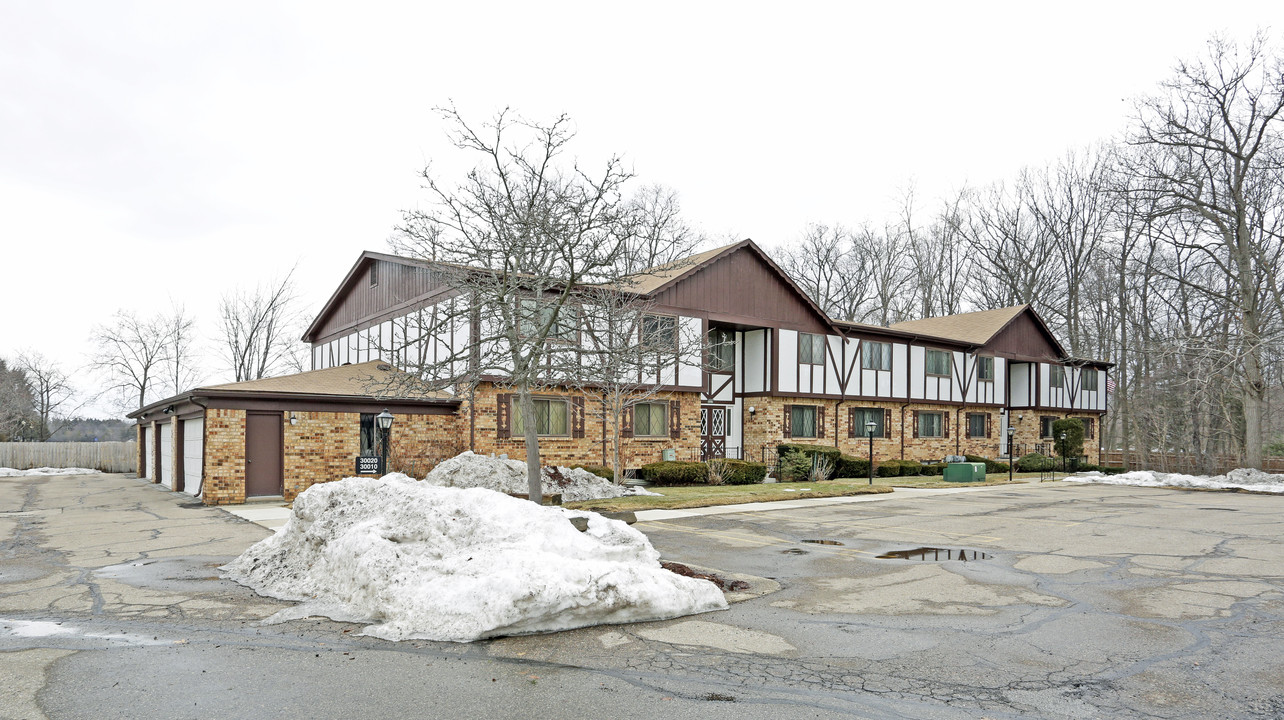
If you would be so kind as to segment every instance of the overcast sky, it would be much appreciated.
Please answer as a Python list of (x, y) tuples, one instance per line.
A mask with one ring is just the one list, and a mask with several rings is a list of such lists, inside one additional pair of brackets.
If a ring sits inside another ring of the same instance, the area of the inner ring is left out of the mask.
[[(1194, 57), (1213, 31), (1245, 39), (1258, 27), (1284, 26), (1284, 2), (876, 3), (570, 3), (76, 2), (0, 0), (0, 245), (3, 271), (0, 358), (33, 348), (77, 370), (88, 361), (90, 331), (120, 308), (147, 313), (179, 303), (198, 317), (209, 350), (205, 380), (229, 379), (214, 350), (215, 313), (221, 293), (278, 278), (295, 265), (309, 316), (319, 309), (363, 249), (382, 250), (400, 212), (421, 199), (418, 174), (429, 160), (444, 175), (463, 173), (432, 108), (450, 102), (479, 121), (506, 105), (540, 121), (568, 112), (579, 130), (574, 152), (587, 162), (622, 153), (643, 181), (667, 185), (679, 192), (687, 218), (714, 237), (750, 237), (767, 247), (793, 242), (807, 222), (881, 222), (911, 184), (923, 205), (966, 184), (983, 185), (1120, 132), (1138, 95), (1153, 91), (1179, 57)], [(83, 390), (93, 389), (94, 378), (79, 372)]]

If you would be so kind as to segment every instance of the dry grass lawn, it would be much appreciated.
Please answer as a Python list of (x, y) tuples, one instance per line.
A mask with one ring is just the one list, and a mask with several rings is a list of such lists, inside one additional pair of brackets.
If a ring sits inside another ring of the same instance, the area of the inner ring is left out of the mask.
[(602, 511), (633, 511), (653, 509), (677, 509), (797, 499), (801, 497), (834, 497), (891, 492), (893, 488), (885, 484), (868, 485), (865, 479), (848, 480), (842, 479), (817, 483), (769, 483), (749, 485), (653, 487), (647, 489), (662, 494), (658, 496), (638, 496), (582, 501), (565, 504), (569, 508)]

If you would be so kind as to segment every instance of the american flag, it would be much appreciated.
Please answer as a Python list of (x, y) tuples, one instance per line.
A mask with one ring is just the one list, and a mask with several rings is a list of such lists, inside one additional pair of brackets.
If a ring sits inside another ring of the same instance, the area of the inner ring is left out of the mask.
[(1108, 393), (1114, 393), (1116, 386), (1115, 380), (1111, 377), (1108, 376), (1105, 384)]

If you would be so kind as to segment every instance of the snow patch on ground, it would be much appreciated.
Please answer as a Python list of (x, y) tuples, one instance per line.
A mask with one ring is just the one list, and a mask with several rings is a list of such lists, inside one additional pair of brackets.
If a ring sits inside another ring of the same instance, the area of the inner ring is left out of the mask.
[(1096, 472), (1080, 473), (1064, 479), (1069, 482), (1111, 484), (1150, 487), (1168, 487), (1222, 489), (1241, 489), (1261, 492), (1284, 493), (1284, 475), (1267, 473), (1254, 469), (1234, 469), (1225, 475), (1211, 476), (1199, 476), (1149, 471), (1134, 471), (1116, 475), (1106, 475)]
[[(506, 493), (528, 493), (527, 467), (525, 462), (480, 455), (466, 451), (459, 455), (442, 462), (427, 474), (424, 482), (443, 487), (474, 488), (479, 487)], [(643, 489), (616, 484), (584, 470), (561, 467), (544, 467), (543, 471), (542, 490), (544, 494), (560, 493), (564, 502), (638, 495), (659, 495)]]
[[(708, 581), (682, 577), (659, 567), (659, 555), (643, 534), (623, 523), (589, 512), (541, 506), (486, 489), (443, 488), (394, 473), (381, 478), (353, 478), (312, 486), (294, 500), (292, 516), (281, 531), (253, 546), (224, 568), (225, 576), (268, 596), (302, 602), (267, 619), (274, 623), (318, 615), (338, 620), (369, 623), (363, 633), (393, 641), (414, 638), (462, 642), (497, 636), (557, 631), (585, 626), (657, 620), (727, 608), (722, 592)], [(579, 532), (568, 520), (573, 517), (588, 518), (588, 532)]]
[(80, 468), (76, 467), (70, 468), (59, 468), (43, 467), (24, 470), (19, 470), (12, 468), (0, 467), (0, 477), (33, 476), (68, 475), (91, 474), (98, 474), (100, 471), (94, 469)]

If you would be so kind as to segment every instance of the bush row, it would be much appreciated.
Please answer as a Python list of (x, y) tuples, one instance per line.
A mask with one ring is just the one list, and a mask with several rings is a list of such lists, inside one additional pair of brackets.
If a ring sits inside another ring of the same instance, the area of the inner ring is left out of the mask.
[[(641, 469), (642, 477), (647, 483), (659, 486), (692, 485), (706, 484), (709, 478), (707, 465), (702, 462), (678, 461), (662, 461), (644, 465)], [(729, 459), (720, 461), (727, 465), (731, 471), (726, 479), (726, 484), (739, 485), (760, 483), (766, 478), (767, 468), (766, 464), (747, 461)]]

